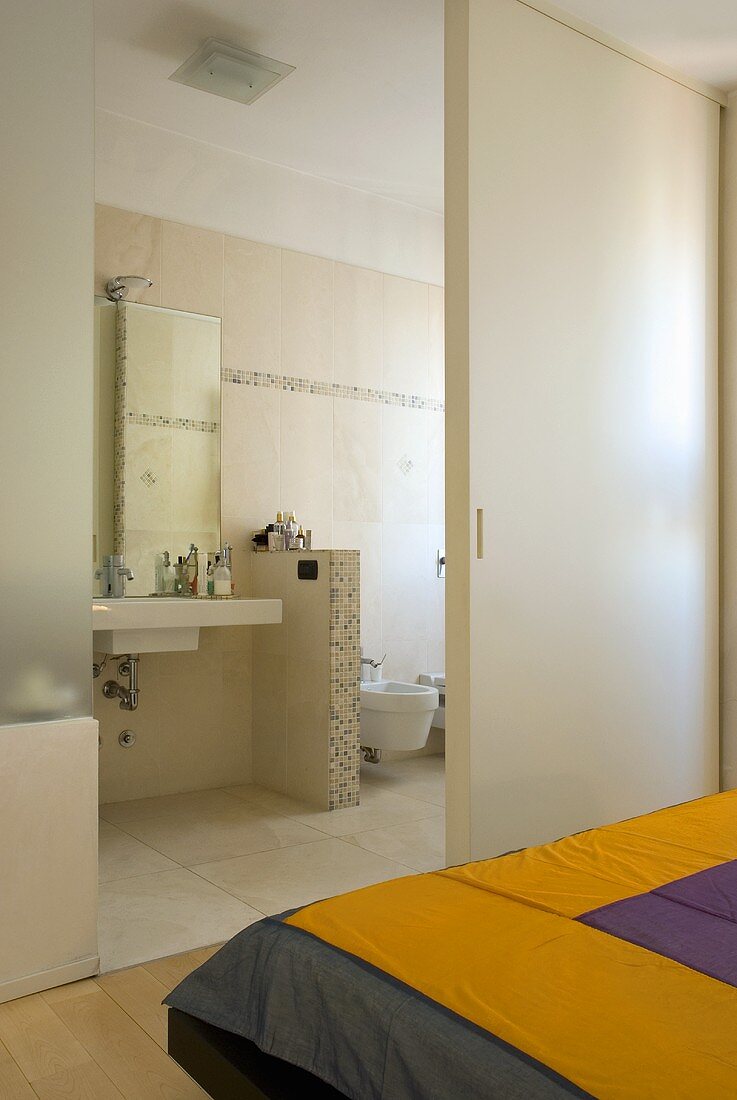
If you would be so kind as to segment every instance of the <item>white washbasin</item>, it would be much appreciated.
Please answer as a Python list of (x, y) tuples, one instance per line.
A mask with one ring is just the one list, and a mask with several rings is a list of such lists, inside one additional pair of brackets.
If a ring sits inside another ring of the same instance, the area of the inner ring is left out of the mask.
[(193, 650), (198, 648), (200, 627), (273, 624), (282, 622), (282, 601), (278, 599), (257, 598), (205, 599), (132, 597), (116, 600), (93, 598), (93, 646), (95, 651), (115, 654)]

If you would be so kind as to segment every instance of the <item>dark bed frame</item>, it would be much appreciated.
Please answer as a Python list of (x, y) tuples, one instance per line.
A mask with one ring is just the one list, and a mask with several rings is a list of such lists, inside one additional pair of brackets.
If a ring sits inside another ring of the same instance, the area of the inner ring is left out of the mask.
[(168, 1054), (215, 1100), (322, 1100), (346, 1100), (345, 1095), (305, 1070), (263, 1052), (251, 1041), (206, 1023), (177, 1009), (168, 1008)]

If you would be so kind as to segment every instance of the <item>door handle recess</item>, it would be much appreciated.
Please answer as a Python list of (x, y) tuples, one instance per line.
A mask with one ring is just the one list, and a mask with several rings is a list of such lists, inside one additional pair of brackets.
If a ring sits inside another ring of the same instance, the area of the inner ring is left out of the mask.
[(484, 512), (483, 508), (476, 508), (476, 556), (480, 561), (484, 556)]

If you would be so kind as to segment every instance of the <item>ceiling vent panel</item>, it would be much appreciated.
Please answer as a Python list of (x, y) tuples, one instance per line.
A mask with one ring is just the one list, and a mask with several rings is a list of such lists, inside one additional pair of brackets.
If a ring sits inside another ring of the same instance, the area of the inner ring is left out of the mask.
[(211, 38), (168, 78), (173, 81), (247, 105), (253, 103), (294, 70), (292, 66)]

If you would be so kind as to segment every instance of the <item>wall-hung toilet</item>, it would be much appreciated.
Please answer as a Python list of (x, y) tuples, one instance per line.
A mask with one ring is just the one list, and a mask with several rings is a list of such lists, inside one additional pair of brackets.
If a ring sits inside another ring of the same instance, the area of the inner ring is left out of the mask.
[(432, 686), (391, 681), (362, 682), (360, 695), (361, 701), (361, 744), (366, 760), (378, 762), (381, 749), (407, 751), (422, 748), (426, 743), (439, 701), (439, 691)]

